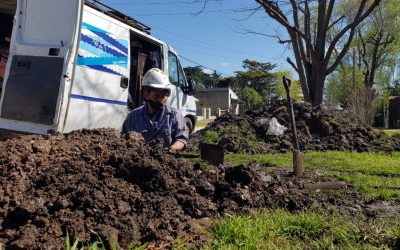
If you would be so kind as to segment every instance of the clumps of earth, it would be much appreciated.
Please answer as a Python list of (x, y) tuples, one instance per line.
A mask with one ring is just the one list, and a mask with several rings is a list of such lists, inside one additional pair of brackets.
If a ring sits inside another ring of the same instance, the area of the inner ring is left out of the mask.
[[(272, 105), (256, 110), (252, 110), (248, 111), (242, 115), (235, 115), (228, 113), (219, 117), (211, 123), (204, 129), (194, 134), (190, 140), (188, 146), (189, 150), (196, 151), (200, 142), (216, 144), (222, 147), (225, 152), (266, 153), (286, 152), (293, 149), (292, 142), (292, 134), (289, 114), (287, 110), (287, 102), (284, 100), (275, 101)], [(390, 137), (380, 131), (374, 130), (368, 126), (364, 126), (354, 123), (347, 117), (342, 114), (337, 113), (321, 108), (314, 108), (309, 104), (304, 102), (296, 101), (293, 106), (300, 149), (304, 151), (309, 150), (315, 150), (320, 151), (327, 150), (356, 151), (360, 152), (377, 151), (391, 152), (400, 150), (400, 134)], [(272, 119), (276, 119), (277, 122), (287, 128), (282, 135), (271, 134), (269, 130)]]
[(333, 195), (329, 191), (323, 192), (311, 191), (305, 188), (308, 184), (323, 181), (317, 174), (309, 170), (302, 179), (288, 176), (288, 170), (266, 166), (251, 165), (229, 166), (202, 166), (200, 162), (191, 162), (163, 150), (162, 143), (147, 145), (139, 134), (120, 135), (116, 130), (109, 129), (75, 131), (64, 135), (59, 134), (46, 136), (29, 135), (10, 139), (0, 142), (0, 248), (13, 249), (64, 249), (67, 234), (71, 240), (78, 239), (84, 242), (96, 242), (99, 236), (106, 246), (116, 246), (125, 249), (129, 244), (138, 245), (149, 243), (158, 246), (162, 244), (169, 244), (177, 239), (181, 239), (195, 247), (206, 243), (208, 239), (203, 229), (210, 225), (211, 219), (220, 217), (225, 213), (247, 213), (259, 208), (283, 208), (294, 211), (313, 206), (321, 206), (333, 209), (339, 207), (368, 214), (376, 214), (376, 210), (357, 193), (349, 189), (343, 189), (339, 195)]

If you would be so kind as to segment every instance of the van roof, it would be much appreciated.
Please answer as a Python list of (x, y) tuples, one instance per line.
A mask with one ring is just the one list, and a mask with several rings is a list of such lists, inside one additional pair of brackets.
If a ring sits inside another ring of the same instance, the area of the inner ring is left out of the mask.
[[(84, 0), (85, 4), (97, 10), (118, 20), (145, 33), (150, 34), (151, 28), (148, 26), (125, 14), (101, 2), (97, 0)], [(14, 15), (16, 10), (17, 4), (17, 0), (0, 0), (0, 13), (5, 13), (10, 15)]]
[[(85, 4), (97, 10), (118, 20), (145, 33), (150, 34), (151, 28), (148, 26), (125, 14), (101, 2), (97, 0), (84, 0)], [(17, 4), (17, 0), (0, 0), (0, 13), (6, 13), (4, 14), (14, 15), (16, 10)]]
[(123, 13), (101, 2), (97, 0), (85, 0), (85, 4), (99, 11), (116, 19), (128, 25), (148, 34), (150, 34), (151, 27), (150, 29), (150, 27)]

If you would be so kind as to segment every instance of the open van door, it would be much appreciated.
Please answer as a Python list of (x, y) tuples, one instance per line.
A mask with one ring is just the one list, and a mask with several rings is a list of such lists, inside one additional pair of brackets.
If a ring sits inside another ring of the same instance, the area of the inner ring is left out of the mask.
[(93, 5), (86, 3), (84, 7), (80, 40), (73, 83), (72, 85), (65, 124), (62, 132), (68, 132), (79, 129), (112, 128), (120, 129), (128, 113), (128, 101), (130, 70), (130, 27), (113, 16), (107, 15), (106, 12), (101, 12)]
[(83, 7), (83, 0), (18, 0), (11, 42), (9, 58), (7, 64), (0, 107), (0, 128), (14, 131), (45, 134), (49, 131), (59, 131), (64, 122), (63, 114), (67, 108), (67, 97), (70, 90), (74, 71), (74, 63), (77, 53)]

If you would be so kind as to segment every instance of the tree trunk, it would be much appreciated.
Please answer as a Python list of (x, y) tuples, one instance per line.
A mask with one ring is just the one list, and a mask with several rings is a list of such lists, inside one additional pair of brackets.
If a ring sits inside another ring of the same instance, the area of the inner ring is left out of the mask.
[(319, 70), (314, 70), (316, 71), (313, 71), (310, 77), (310, 79), (307, 79), (310, 91), (310, 102), (314, 108), (321, 105), (323, 101), (323, 91), (325, 84), (326, 75), (324, 74)]

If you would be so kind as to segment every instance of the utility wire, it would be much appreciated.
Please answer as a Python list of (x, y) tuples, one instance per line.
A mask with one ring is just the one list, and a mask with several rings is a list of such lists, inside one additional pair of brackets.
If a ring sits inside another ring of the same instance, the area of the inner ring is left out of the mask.
[[(141, 3), (128, 2), (118, 3), (113, 3), (113, 5), (133, 5), (131, 4), (138, 5), (164, 5), (181, 4), (204, 4), (206, 0), (195, 0), (191, 1), (178, 1), (160, 2), (149, 2), (145, 3), (141, 2)], [(220, 0), (211, 0), (208, 2), (217, 2)]]
[(202, 47), (220, 51), (223, 50), (234, 53), (239, 54), (250, 56), (255, 56), (259, 57), (261, 55), (236, 50), (212, 44), (204, 42), (201, 42), (197, 40), (184, 36), (178, 34), (161, 28), (157, 26), (152, 25), (152, 27), (156, 28), (156, 29), (171, 35), (175, 36), (180, 37), (187, 40), (192, 41), (198, 44)]
[(172, 13), (160, 13), (142, 14), (133, 14), (133, 16), (172, 16), (192, 15), (195, 16), (201, 14), (217, 13), (228, 14), (232, 13), (237, 12), (237, 9), (227, 9), (223, 10), (213, 10), (197, 12), (190, 12)]
[(207, 53), (203, 51), (198, 51), (191, 49), (189, 49), (181, 47), (173, 47), (175, 48), (179, 51), (185, 50), (183, 51), (189, 51), (198, 54), (202, 55), (206, 55), (218, 58), (223, 58), (227, 59), (238, 60), (243, 61), (243, 58), (232, 57), (221, 55), (214, 54), (210, 53)]
[(179, 57), (199, 66), (205, 69), (207, 69), (211, 71), (215, 72), (221, 75), (224, 75), (229, 77), (231, 75), (225, 74), (227, 73), (220, 72), (214, 69), (212, 69), (201, 64), (192, 60), (181, 55), (179, 55)]
[(164, 5), (181, 4), (194, 4), (197, 2), (189, 1), (170, 1), (168, 2), (158, 2), (138, 3), (129, 2), (119, 3), (113, 3), (113, 5), (133, 5), (131, 4), (138, 5)]
[[(184, 36), (178, 34), (161, 28), (157, 26), (152, 25), (153, 31), (155, 27), (156, 29), (165, 33), (173, 35), (175, 37), (177, 36), (182, 38), (188, 40), (192, 41), (200, 45), (195, 45), (197, 46), (213, 50), (217, 50), (219, 51), (224, 50), (228, 52), (232, 52), (238, 54), (244, 55), (250, 57), (258, 57), (261, 55), (236, 50), (227, 48), (225, 47), (219, 46), (204, 42), (201, 42), (197, 40)], [(236, 9), (220, 10), (204, 11), (201, 13), (211, 13), (227, 11), (236, 12), (241, 12), (247, 9), (248, 8), (234, 8)], [(189, 4), (198, 3), (202, 3), (202, 1), (170, 1), (167, 3), (171, 4), (182, 3)], [(141, 16), (163, 15), (169, 15), (192, 14), (199, 14), (197, 13), (168, 13), (164, 14), (145, 14)], [(158, 2), (152, 2), (148, 3), (144, 3), (147, 4), (164, 4), (166, 3)], [(168, 40), (174, 40), (182, 43), (181, 41), (174, 39), (169, 38), (171, 39)], [(133, 3), (125, 3), (128, 4), (135, 4)], [(212, 55), (215, 56), (217, 55)], [(236, 59), (238, 58), (233, 58)]]

